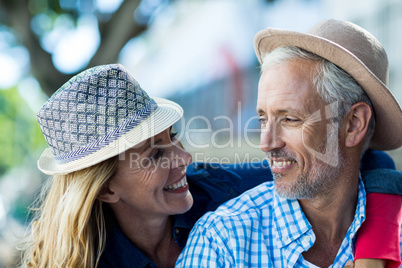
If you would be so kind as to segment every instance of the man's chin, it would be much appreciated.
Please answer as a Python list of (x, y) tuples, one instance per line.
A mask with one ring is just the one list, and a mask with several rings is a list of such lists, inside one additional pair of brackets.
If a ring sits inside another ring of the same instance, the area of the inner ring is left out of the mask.
[(298, 200), (303, 199), (314, 199), (317, 194), (320, 192), (315, 189), (313, 185), (309, 184), (306, 177), (298, 177), (295, 181), (291, 182), (287, 182), (282, 176), (279, 180), (275, 179), (275, 190), (278, 196), (284, 198), (293, 200), (296, 199)]
[(279, 179), (275, 178), (275, 184), (274, 182), (276, 192), (279, 197), (287, 199), (298, 199), (296, 194), (293, 190), (292, 192), (291, 186), (284, 183)]

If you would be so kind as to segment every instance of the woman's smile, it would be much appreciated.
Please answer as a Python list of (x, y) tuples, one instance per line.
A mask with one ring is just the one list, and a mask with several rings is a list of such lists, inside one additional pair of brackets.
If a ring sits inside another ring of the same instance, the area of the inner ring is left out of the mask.
[(164, 188), (165, 191), (172, 192), (182, 192), (188, 189), (187, 179), (186, 176), (184, 176), (177, 181), (165, 187)]

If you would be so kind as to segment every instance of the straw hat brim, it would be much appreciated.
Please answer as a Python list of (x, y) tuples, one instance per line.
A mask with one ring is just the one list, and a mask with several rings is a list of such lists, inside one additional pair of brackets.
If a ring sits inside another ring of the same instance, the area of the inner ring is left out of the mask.
[(359, 83), (370, 99), (374, 108), (376, 123), (375, 131), (370, 144), (370, 148), (380, 150), (390, 150), (399, 148), (402, 144), (402, 111), (400, 106), (385, 84), (374, 75), (367, 67), (367, 66), (348, 50), (334, 42), (318, 36), (285, 30), (268, 28), (257, 33), (254, 39), (254, 45), (256, 54), (260, 63), (262, 63), (262, 56), (278, 47), (287, 46), (295, 46), (316, 54), (332, 62), (347, 72)]
[(158, 105), (158, 108), (149, 116), (139, 124), (125, 134), (101, 149), (87, 156), (65, 164), (58, 164), (56, 161), (50, 148), (45, 149), (38, 161), (38, 168), (44, 173), (50, 175), (60, 175), (65, 174), (86, 168), (94, 165), (119, 154), (136, 145), (160, 133), (168, 128), (178, 121), (183, 116), (183, 110), (179, 105), (171, 101), (161, 98), (153, 98)]

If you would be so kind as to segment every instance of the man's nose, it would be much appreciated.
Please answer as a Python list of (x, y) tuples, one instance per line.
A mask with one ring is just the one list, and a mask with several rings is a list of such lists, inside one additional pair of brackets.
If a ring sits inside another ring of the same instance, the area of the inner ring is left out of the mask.
[(262, 151), (266, 153), (279, 148), (284, 148), (285, 144), (282, 139), (282, 131), (280, 126), (277, 122), (273, 121), (268, 121), (265, 126), (261, 128), (261, 138), (260, 147)]

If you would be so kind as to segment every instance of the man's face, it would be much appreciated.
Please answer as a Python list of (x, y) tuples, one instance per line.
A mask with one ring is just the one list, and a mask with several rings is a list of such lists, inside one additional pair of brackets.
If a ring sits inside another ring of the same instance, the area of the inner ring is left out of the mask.
[(338, 125), (327, 120), (333, 116), (329, 111), (329, 105), (324, 102), (318, 94), (312, 83), (311, 68), (315, 68), (314, 63), (297, 60), (293, 60), (277, 66), (267, 68), (263, 73), (260, 79), (258, 91), (257, 110), (261, 123), (261, 149), (267, 154), (275, 181), (276, 192), (281, 196), (292, 199), (311, 199), (327, 192), (334, 184), (341, 170), (343, 160), (338, 143)]

